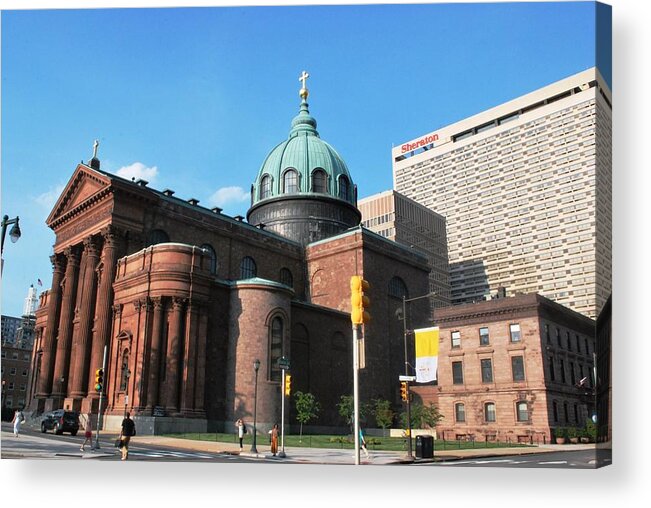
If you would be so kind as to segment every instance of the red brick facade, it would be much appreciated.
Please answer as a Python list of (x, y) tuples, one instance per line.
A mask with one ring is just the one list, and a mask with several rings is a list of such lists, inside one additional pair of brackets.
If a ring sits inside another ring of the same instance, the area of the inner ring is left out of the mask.
[[(413, 390), (426, 402), (436, 402), (444, 417), (437, 429), (440, 438), (538, 442), (550, 442), (554, 429), (560, 427), (582, 427), (594, 410), (594, 398), (588, 395), (594, 386), (593, 363), (595, 328), (594, 321), (536, 294), (531, 294), (476, 303), (437, 309), (434, 322), (440, 326), (438, 381), (436, 386), (417, 387)], [(579, 388), (582, 378), (587, 378)]]
[[(146, 187), (146, 181), (131, 182), (80, 164), (47, 221), (55, 234), (52, 287), (41, 295), (36, 326), (42, 367), (35, 385), (34, 409), (41, 411), (64, 406), (82, 411), (98, 411), (99, 394), (94, 390), (94, 371), (101, 366), (104, 349), (107, 345), (105, 426), (115, 427), (126, 409), (136, 416), (143, 433), (227, 428), (238, 418), (253, 420), (255, 383), (254, 360), (261, 360), (257, 383), (256, 416), (260, 427), (270, 426), (280, 419), (280, 383), (274, 360), (280, 355), (290, 358), (294, 390), (312, 391), (324, 407), (318, 425), (340, 425), (335, 405), (341, 395), (352, 393), (352, 336), (349, 316), (350, 276), (357, 273), (370, 281), (373, 320), (366, 328), (366, 368), (360, 375), (362, 396), (399, 400), (397, 377), (403, 367), (402, 326), (395, 313), (402, 301), (388, 295), (389, 282), (398, 276), (412, 296), (428, 293), (428, 265), (424, 257), (360, 228), (305, 246), (204, 207)], [(425, 300), (410, 306), (409, 320), (425, 325), (429, 317)]]

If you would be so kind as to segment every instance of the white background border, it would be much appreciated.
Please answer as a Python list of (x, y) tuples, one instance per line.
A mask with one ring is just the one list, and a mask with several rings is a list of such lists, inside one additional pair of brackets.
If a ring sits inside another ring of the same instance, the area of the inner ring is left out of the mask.
[[(226, 502), (243, 507), (262, 503), (269, 505), (331, 506), (335, 503), (374, 505), (438, 506), (447, 501), (460, 508), (479, 502), (482, 508), (516, 506), (640, 506), (649, 493), (649, 423), (651, 396), (647, 388), (651, 339), (646, 319), (651, 301), (649, 271), (651, 256), (647, 249), (650, 226), (649, 135), (649, 51), (651, 47), (648, 2), (633, 0), (610, 0), (613, 10), (613, 96), (614, 112), (613, 202), (614, 326), (613, 332), (614, 436), (613, 466), (597, 470), (415, 467), (374, 467), (293, 465), (270, 467), (262, 465), (128, 462), (3, 460), (0, 464), (1, 496), (3, 504), (33, 506), (40, 502), (92, 505), (140, 504), (170, 506), (222, 505)], [(214, 1), (83, 1), (0, 1), (0, 7), (6, 9), (207, 5), (219, 5)], [(307, 3), (305, 2), (256, 1), (222, 2), (226, 5), (270, 5)], [(373, 3), (324, 1), (318, 3)]]

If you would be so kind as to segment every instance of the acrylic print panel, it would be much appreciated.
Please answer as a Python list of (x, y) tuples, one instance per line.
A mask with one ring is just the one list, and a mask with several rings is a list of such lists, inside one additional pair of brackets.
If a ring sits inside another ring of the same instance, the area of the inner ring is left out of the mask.
[[(611, 7), (591, 2), (33, 10), (3, 12), (3, 203), (8, 214), (3, 221), (3, 458), (183, 463), (282, 465), (396, 466), (401, 469), (479, 467), (592, 469), (610, 464), (612, 429), (610, 361), (611, 297)], [(414, 368), (416, 330), (439, 327), (435, 380), (419, 384)], [(77, 44), (78, 27), (86, 27), (83, 44)], [(50, 170), (31, 178), (33, 166)]]

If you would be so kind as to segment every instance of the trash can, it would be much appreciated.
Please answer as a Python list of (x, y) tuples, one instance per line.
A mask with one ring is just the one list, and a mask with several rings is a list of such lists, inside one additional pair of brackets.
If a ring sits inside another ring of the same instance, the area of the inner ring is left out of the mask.
[(416, 438), (416, 458), (422, 459), (433, 458), (434, 451), (433, 448), (433, 436), (429, 435), (417, 435)]

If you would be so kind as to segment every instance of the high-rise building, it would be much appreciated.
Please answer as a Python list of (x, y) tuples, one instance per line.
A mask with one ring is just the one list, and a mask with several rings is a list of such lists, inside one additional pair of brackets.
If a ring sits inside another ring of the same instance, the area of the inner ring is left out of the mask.
[(499, 288), (506, 288), (508, 296), (519, 293), (539, 293), (576, 311), (595, 318), (611, 293), (611, 119), (612, 111), (610, 90), (595, 67), (395, 147), (392, 151), (394, 189), (444, 216), (446, 220), (450, 271), (451, 297), (454, 304), (483, 300)]
[(1, 317), (1, 331), (2, 343), (7, 344), (14, 344), (16, 340), (16, 335), (17, 331), (21, 324), (21, 318), (3, 315)]
[(28, 290), (28, 294), (25, 300), (23, 311), (23, 316), (34, 316), (37, 308), (38, 304), (37, 290), (31, 284)]
[(432, 298), (432, 307), (442, 307), (450, 304), (449, 270), (446, 235), (445, 218), (439, 214), (395, 191), (390, 190), (362, 199), (358, 201), (358, 207), (362, 215), (362, 225), (368, 229), (384, 237), (414, 249), (427, 257), (431, 268), (429, 279), (430, 291), (436, 293)]

